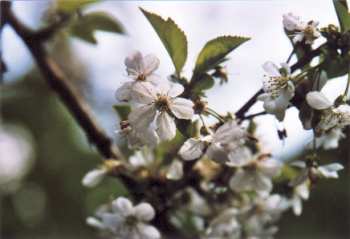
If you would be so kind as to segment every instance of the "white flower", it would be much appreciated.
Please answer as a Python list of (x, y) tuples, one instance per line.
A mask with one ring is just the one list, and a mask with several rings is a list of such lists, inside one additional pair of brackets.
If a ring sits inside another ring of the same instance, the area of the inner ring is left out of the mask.
[(291, 201), (291, 203), (294, 214), (298, 216), (301, 215), (302, 211), (302, 202), (303, 200), (307, 200), (309, 197), (310, 192), (309, 189), (309, 183), (310, 182), (306, 181), (305, 182), (301, 184), (294, 187), (293, 191), (293, 195)]
[(240, 239), (241, 237), (241, 226), (237, 220), (238, 210), (234, 208), (229, 208), (220, 213), (217, 217), (212, 220), (208, 228), (204, 237), (206, 239)]
[(82, 184), (86, 187), (94, 187), (98, 185), (101, 182), (108, 172), (106, 168), (102, 168), (98, 169), (94, 169), (90, 171), (86, 174), (82, 180)]
[(320, 137), (316, 138), (316, 147), (324, 147), (322, 148), (326, 150), (331, 149), (338, 148), (339, 142), (340, 139), (345, 138), (345, 134), (342, 131), (342, 129), (336, 128), (335, 128), (325, 133)]
[(152, 220), (155, 216), (155, 212), (153, 208), (150, 204), (146, 203), (141, 203), (135, 206), (126, 198), (122, 197), (119, 197), (111, 203), (109, 210), (106, 206), (100, 210), (96, 213), (96, 217), (90, 217), (86, 220), (88, 225), (92, 226), (110, 233), (116, 238), (125, 239), (123, 238), (136, 239), (159, 239), (160, 235), (159, 231), (153, 226), (149, 225), (148, 222)]
[[(336, 128), (342, 128), (350, 124), (350, 106), (346, 104), (342, 104), (335, 108), (331, 102), (320, 92), (316, 91), (308, 93), (306, 97), (307, 102), (313, 109), (321, 111), (321, 117), (315, 129), (316, 135), (320, 135), (329, 131)], [(338, 131), (338, 135), (332, 135), (335, 136), (340, 136)]]
[(316, 21), (311, 21), (307, 23), (303, 22), (299, 17), (292, 14), (293, 13), (289, 13), (284, 15), (283, 16), (283, 24), (285, 29), (290, 32), (293, 32), (293, 42), (296, 43), (301, 42), (305, 40), (306, 45), (307, 44), (312, 44), (314, 40), (318, 38), (321, 35), (317, 27), (319, 23)]
[(267, 72), (268, 76), (264, 77), (263, 86), (264, 93), (259, 96), (257, 99), (264, 102), (264, 108), (267, 112), (276, 116), (278, 120), (282, 121), (285, 115), (285, 111), (290, 103), (290, 101), (294, 96), (295, 92), (295, 88), (290, 76), (290, 67), (286, 64), (281, 64), (283, 72), (283, 74), (281, 74), (278, 68), (274, 63), (270, 62), (266, 62), (263, 66), (264, 70)]
[(123, 164), (121, 162), (116, 160), (111, 159), (109, 160), (104, 160), (102, 165), (98, 168), (94, 169), (90, 171), (83, 177), (82, 182), (83, 186), (90, 187), (94, 187), (98, 185), (108, 173), (114, 170), (115, 170)]
[(150, 82), (154, 84), (158, 84), (160, 82), (158, 77), (152, 73), (159, 67), (159, 59), (152, 54), (146, 55), (144, 58), (140, 52), (136, 51), (129, 56), (125, 60), (125, 64), (127, 68), (127, 73), (132, 79), (132, 81), (125, 82), (121, 87), (117, 89), (116, 94), (116, 98), (121, 101), (128, 101), (131, 99), (132, 93), (134, 87), (141, 82)]
[(122, 135), (122, 136), (127, 138), (128, 146), (131, 149), (139, 148), (145, 145), (146, 145), (153, 148), (159, 143), (159, 138), (157, 134), (150, 127), (146, 128), (141, 132), (137, 131), (132, 127), (128, 121), (121, 121), (120, 124), (120, 131), (116, 131)]
[(248, 191), (256, 191), (261, 194), (268, 193), (272, 190), (272, 183), (271, 179), (279, 174), (282, 166), (280, 162), (276, 160), (271, 158), (267, 159), (263, 158), (261, 159), (257, 159), (251, 162), (247, 165), (237, 170), (231, 179), (229, 183), (231, 189), (237, 192)]
[(150, 127), (151, 123), (155, 121), (157, 135), (161, 141), (169, 140), (175, 137), (176, 133), (176, 127), (174, 118), (191, 120), (194, 114), (193, 107), (193, 102), (184, 98), (178, 97), (184, 90), (183, 86), (179, 84), (167, 84), (159, 85), (156, 89), (151, 83), (144, 82), (134, 86), (134, 91), (133, 98), (135, 102), (140, 104), (140, 106), (133, 109), (129, 115), (129, 122), (135, 130), (141, 133), (146, 129)]
[(206, 150), (205, 155), (211, 159), (221, 163), (225, 163), (231, 166), (238, 166), (247, 163), (247, 160), (251, 158), (250, 156), (250, 152), (244, 145), (247, 135), (246, 131), (241, 127), (240, 127), (235, 120), (230, 120), (218, 128), (214, 134), (199, 138), (191, 138), (186, 141), (180, 149), (179, 152), (180, 156), (185, 160), (193, 160), (202, 156)]
[(289, 184), (291, 186), (296, 186), (301, 184), (304, 183), (310, 179), (310, 180), (314, 180), (316, 178), (333, 178), (335, 179), (339, 177), (337, 172), (341, 170), (345, 167), (338, 163), (334, 163), (321, 166), (313, 165), (308, 167), (304, 161), (300, 161), (298, 160), (293, 162), (292, 161), (291, 165), (302, 169), (302, 170), (299, 175), (292, 180)]

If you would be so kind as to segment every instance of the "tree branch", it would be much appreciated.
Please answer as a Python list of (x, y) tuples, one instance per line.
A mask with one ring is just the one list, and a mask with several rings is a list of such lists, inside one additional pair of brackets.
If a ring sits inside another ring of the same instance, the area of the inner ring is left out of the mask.
[(80, 98), (78, 96), (75, 91), (68, 82), (63, 72), (53, 60), (48, 55), (41, 41), (38, 41), (38, 36), (48, 36), (54, 29), (46, 28), (42, 31), (35, 32), (20, 22), (10, 9), (12, 3), (8, 1), (1, 1), (1, 10), (4, 21), (12, 27), (24, 42), (32, 54), (42, 74), (49, 85), (58, 95), (81, 127), (85, 132), (89, 141), (94, 144), (103, 157), (107, 158), (122, 159), (123, 157), (118, 148), (113, 144), (112, 141), (98, 125), (92, 116), (88, 105)]

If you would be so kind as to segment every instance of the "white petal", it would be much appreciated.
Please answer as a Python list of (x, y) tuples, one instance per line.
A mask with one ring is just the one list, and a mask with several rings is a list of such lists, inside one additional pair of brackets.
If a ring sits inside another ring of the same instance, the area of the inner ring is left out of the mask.
[(306, 97), (307, 103), (313, 108), (317, 110), (323, 110), (332, 107), (332, 103), (320, 92), (316, 91), (312, 91), (314, 92), (309, 92)]
[(228, 156), (228, 152), (218, 143), (211, 143), (211, 144), (208, 148), (206, 152), (206, 156), (212, 160), (213, 160), (219, 163), (227, 163), (229, 160)]
[(148, 104), (153, 103), (157, 96), (157, 89), (152, 83), (148, 82), (135, 82), (131, 90), (131, 98), (137, 103), (144, 104)]
[(137, 228), (140, 234), (140, 239), (160, 239), (161, 237), (161, 236), (158, 230), (153, 226), (139, 223), (137, 226)]
[(302, 212), (302, 200), (298, 197), (296, 197), (292, 199), (292, 203), (293, 211), (296, 216), (300, 216)]
[(295, 44), (299, 42), (302, 42), (304, 38), (304, 33), (300, 32), (301, 33), (298, 33), (294, 36), (292, 40), (293, 40), (293, 44), (294, 42)]
[(298, 185), (295, 189), (295, 193), (301, 198), (305, 200), (307, 200), (309, 197), (310, 192), (309, 187), (309, 185), (306, 181), (305, 183)]
[(300, 28), (301, 22), (299, 17), (292, 14), (293, 13), (289, 13), (284, 15), (283, 16), (283, 25), (286, 30), (291, 31), (300, 30)]
[(120, 214), (125, 217), (134, 214), (134, 209), (132, 204), (130, 200), (124, 197), (118, 197), (117, 199), (112, 202), (112, 206), (113, 212)]
[(229, 184), (231, 189), (238, 192), (243, 191), (247, 191), (254, 190), (262, 192), (267, 192), (271, 191), (272, 187), (272, 183), (270, 179), (267, 177), (257, 172), (258, 173), (252, 172), (247, 172), (243, 170), (237, 170), (233, 177), (231, 179)]
[(258, 162), (258, 167), (261, 172), (265, 175), (271, 178), (276, 176), (280, 173), (282, 165), (282, 163), (274, 159), (267, 159)]
[(279, 71), (279, 69), (273, 62), (269, 61), (267, 62), (265, 62), (262, 67), (263, 67), (263, 68), (268, 75), (272, 77), (280, 77), (281, 75)]
[(190, 100), (183, 98), (175, 98), (172, 102), (171, 101), (170, 108), (172, 112), (177, 118), (182, 119), (192, 119), (194, 113), (193, 106), (193, 102)]
[(170, 89), (168, 90), (167, 95), (171, 97), (176, 97), (183, 93), (184, 89), (184, 87), (180, 84), (176, 83), (174, 83), (170, 85)]
[(263, 93), (257, 97), (257, 100), (261, 101), (265, 101), (269, 99), (270, 98), (270, 94), (267, 93)]
[(142, 55), (139, 51), (135, 51), (125, 59), (125, 66), (126, 64), (128, 74), (132, 76), (133, 77), (137, 78), (138, 75), (143, 73), (144, 67), (143, 63), (143, 59)]
[(103, 213), (101, 216), (102, 224), (103, 222), (104, 227), (110, 229), (108, 230), (114, 231), (114, 232), (118, 230), (118, 228), (122, 225), (123, 221), (123, 216), (119, 214), (109, 213)]
[(148, 203), (140, 203), (134, 207), (135, 213), (135, 215), (139, 220), (144, 221), (149, 221), (153, 219), (155, 215), (155, 212), (152, 206)]
[(82, 180), (82, 184), (87, 187), (94, 187), (100, 183), (105, 176), (107, 172), (107, 170), (105, 169), (94, 169), (86, 174)]
[(165, 112), (161, 112), (160, 115), (158, 115), (156, 122), (157, 128), (156, 130), (161, 141), (165, 141), (170, 140), (174, 138), (176, 134), (176, 126), (174, 120), (169, 114)]
[(144, 66), (144, 75), (148, 76), (149, 75), (153, 73), (159, 66), (160, 62), (158, 58), (154, 55), (152, 54), (148, 54), (143, 58)]
[(143, 131), (148, 129), (149, 125), (153, 122), (156, 115), (156, 109), (153, 104), (149, 105), (146, 105), (133, 109), (130, 113), (128, 117), (130, 123), (135, 129), (135, 130), (143, 132)]
[(193, 160), (200, 157), (203, 153), (203, 151), (205, 147), (205, 143), (202, 141), (198, 139), (192, 138), (190, 138), (183, 144), (179, 151), (179, 155), (185, 160)]
[(245, 138), (246, 134), (246, 132), (239, 126), (235, 120), (229, 120), (224, 124), (217, 129), (213, 137), (213, 143), (217, 143), (228, 144), (233, 142), (231, 141), (237, 141)]
[(316, 139), (317, 147), (318, 147), (322, 145), (325, 150), (338, 148), (339, 142), (339, 140), (345, 137), (345, 136), (340, 128), (335, 128), (330, 131), (326, 133), (320, 137)]
[(341, 164), (335, 163), (331, 164), (330, 164), (318, 167), (318, 171), (322, 174), (321, 175), (327, 178), (338, 178), (338, 174), (337, 171), (339, 171), (343, 169), (344, 168)]
[(93, 217), (88, 217), (86, 220), (86, 224), (90, 226), (94, 227), (98, 229), (105, 229), (105, 225), (99, 220)]
[(131, 98), (131, 91), (133, 84), (133, 82), (125, 82), (122, 86), (118, 88), (115, 94), (117, 100), (122, 101), (129, 101)]
[(241, 167), (247, 165), (252, 159), (252, 154), (250, 150), (248, 148), (243, 146), (240, 146), (235, 149), (231, 151), (228, 155), (229, 160), (227, 163), (228, 166), (235, 167)]
[(286, 109), (289, 104), (289, 99), (284, 97), (285, 96), (281, 95), (276, 99), (268, 98), (265, 99), (263, 106), (266, 111), (267, 112), (271, 114), (275, 115), (278, 120), (281, 121), (284, 119)]
[(183, 163), (181, 161), (177, 160), (173, 160), (173, 161), (168, 169), (166, 174), (166, 178), (172, 180), (178, 180), (182, 178), (183, 176)]

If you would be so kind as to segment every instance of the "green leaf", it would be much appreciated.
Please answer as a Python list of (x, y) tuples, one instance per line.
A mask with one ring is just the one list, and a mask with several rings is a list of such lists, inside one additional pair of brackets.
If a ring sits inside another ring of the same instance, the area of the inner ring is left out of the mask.
[(60, 11), (68, 13), (72, 13), (76, 11), (80, 8), (87, 6), (87, 5), (95, 3), (99, 1), (100, 0), (56, 0), (56, 2), (57, 10)]
[(131, 109), (130, 105), (126, 105), (122, 104), (124, 105), (113, 105), (114, 110), (116, 111), (121, 121), (122, 120), (127, 120), (128, 118), (129, 112), (130, 114)]
[(195, 68), (194, 73), (196, 74), (201, 72), (205, 72), (212, 69), (228, 55), (232, 51), (240, 45), (250, 39), (250, 38), (234, 36), (221, 36), (210, 41), (206, 43), (204, 47), (201, 51), (197, 59)]
[(333, 0), (333, 2), (336, 12), (342, 32), (346, 32), (346, 31), (350, 30), (350, 14), (347, 8), (346, 1), (337, 0)]
[(213, 77), (205, 73), (203, 75), (202, 73), (196, 82), (194, 88), (194, 92), (198, 94), (205, 90), (212, 88), (214, 85), (214, 81)]
[(140, 8), (143, 13), (148, 20), (151, 24), (161, 40), (171, 58), (176, 70), (177, 75), (179, 75), (186, 61), (187, 57), (187, 41), (186, 37), (184, 33), (176, 24), (171, 18), (165, 20), (159, 16), (153, 13), (148, 12), (141, 8)]
[(73, 22), (70, 28), (70, 31), (72, 35), (88, 42), (95, 44), (98, 43), (94, 35), (95, 31), (101, 31), (117, 33), (124, 33), (124, 30), (120, 23), (114, 17), (103, 12), (93, 12), (82, 16), (82, 17), (77, 18), (75, 22)]

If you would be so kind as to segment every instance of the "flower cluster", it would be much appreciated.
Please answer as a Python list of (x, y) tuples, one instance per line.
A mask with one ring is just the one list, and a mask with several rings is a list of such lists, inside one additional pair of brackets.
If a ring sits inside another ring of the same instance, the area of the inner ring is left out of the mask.
[[(121, 102), (127, 102), (131, 109), (120, 125), (120, 133), (127, 138), (129, 159), (123, 162), (123, 167), (141, 185), (132, 201), (140, 203), (134, 207), (128, 198), (119, 197), (110, 204), (102, 206), (97, 212), (95, 217), (88, 217), (87, 223), (115, 238), (154, 239), (160, 238), (165, 223), (179, 230), (202, 239), (272, 239), (278, 230), (277, 223), (282, 214), (291, 209), (297, 216), (301, 215), (304, 201), (308, 200), (311, 188), (319, 179), (338, 178), (338, 172), (344, 168), (340, 163), (319, 164), (317, 148), (322, 146), (326, 149), (338, 147), (338, 140), (346, 136), (341, 131), (350, 124), (350, 107), (345, 100), (332, 103), (320, 92), (327, 79), (326, 74), (318, 65), (314, 66), (309, 65), (295, 74), (289, 64), (283, 62), (280, 67), (269, 61), (262, 65), (266, 74), (263, 79), (262, 93), (255, 98), (263, 103), (264, 112), (275, 116), (278, 121), (283, 121), (288, 108), (294, 104), (300, 110), (302, 104), (307, 109), (314, 135), (313, 152), (301, 160), (286, 163), (265, 151), (254, 130), (255, 122), (249, 117), (230, 114), (222, 115), (209, 108), (205, 100), (203, 92), (196, 92), (196, 83), (214, 78), (227, 77), (222, 70), (224, 59), (205, 72), (197, 73), (201, 67), (196, 68), (192, 81), (178, 74), (162, 80), (155, 72), (159, 65), (159, 59), (153, 55), (142, 56), (141, 52), (135, 52), (125, 59), (126, 70), (131, 80), (125, 83), (116, 91), (116, 98)], [(300, 44), (309, 48), (320, 35), (316, 21), (305, 23), (291, 13), (283, 15), (283, 24), (288, 36), (292, 36), (293, 46)], [(119, 161), (107, 160), (100, 167), (89, 172), (83, 179), (83, 184), (89, 187), (96, 186), (107, 175), (112, 175), (120, 166)], [(153, 220), (156, 214), (166, 221)], [(308, 82), (307, 86), (300, 90), (301, 82)]]

